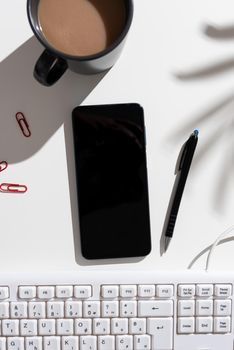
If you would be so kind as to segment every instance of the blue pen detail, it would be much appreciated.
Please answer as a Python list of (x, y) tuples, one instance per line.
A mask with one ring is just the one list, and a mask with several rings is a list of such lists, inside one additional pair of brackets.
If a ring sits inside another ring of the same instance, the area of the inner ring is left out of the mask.
[(196, 128), (193, 133), (195, 135), (193, 136), (198, 136), (199, 132), (198, 128), (197, 130)]

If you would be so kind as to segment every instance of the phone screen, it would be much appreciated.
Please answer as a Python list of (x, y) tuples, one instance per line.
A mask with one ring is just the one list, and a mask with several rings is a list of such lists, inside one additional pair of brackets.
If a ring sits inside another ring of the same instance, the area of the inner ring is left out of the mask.
[(73, 109), (73, 126), (76, 169), (81, 247), (83, 256), (88, 259), (101, 259), (144, 256), (150, 253), (151, 248), (150, 225), (147, 176), (144, 113), (142, 107), (137, 104), (121, 104), (117, 105), (82, 106)]

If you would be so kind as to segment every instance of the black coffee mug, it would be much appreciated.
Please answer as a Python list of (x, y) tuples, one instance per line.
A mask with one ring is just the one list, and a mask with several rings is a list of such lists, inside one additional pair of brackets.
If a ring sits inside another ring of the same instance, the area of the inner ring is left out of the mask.
[(133, 0), (124, 0), (126, 8), (126, 19), (124, 28), (118, 38), (107, 48), (99, 53), (87, 56), (72, 56), (59, 51), (52, 47), (43, 34), (39, 23), (38, 14), (38, 9), (40, 0), (27, 0), (27, 12), (30, 25), (35, 35), (45, 48), (44, 51), (36, 63), (34, 70), (34, 76), (38, 82), (46, 86), (50, 86), (58, 81), (68, 68), (77, 73), (86, 74), (95, 74), (110, 69), (116, 62), (120, 55), (124, 45), (126, 37), (131, 25), (133, 16)]

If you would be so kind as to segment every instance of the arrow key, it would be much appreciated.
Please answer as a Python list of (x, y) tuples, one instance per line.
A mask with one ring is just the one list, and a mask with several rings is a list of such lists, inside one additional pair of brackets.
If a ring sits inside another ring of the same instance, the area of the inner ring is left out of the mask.
[(141, 317), (168, 317), (173, 316), (173, 301), (171, 300), (140, 300), (138, 303), (138, 316)]

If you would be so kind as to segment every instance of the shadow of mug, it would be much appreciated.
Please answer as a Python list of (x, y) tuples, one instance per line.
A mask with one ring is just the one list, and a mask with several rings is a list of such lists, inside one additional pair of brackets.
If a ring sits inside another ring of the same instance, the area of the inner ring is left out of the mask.
[[(107, 72), (94, 75), (84, 75), (74, 74), (68, 71), (65, 75), (62, 81), (49, 89), (42, 86), (33, 78), (33, 71), (35, 62), (41, 52), (42, 47), (34, 36), (32, 37), (8, 57), (0, 63), (0, 121), (1, 125), (0, 132), (0, 159), (5, 160), (9, 163), (16, 163), (24, 160), (35, 154), (66, 121), (70, 121), (72, 109), (80, 104), (90, 93), (104, 76)], [(29, 124), (32, 136), (28, 138), (24, 137), (17, 123), (15, 116), (17, 112), (23, 112)]]

